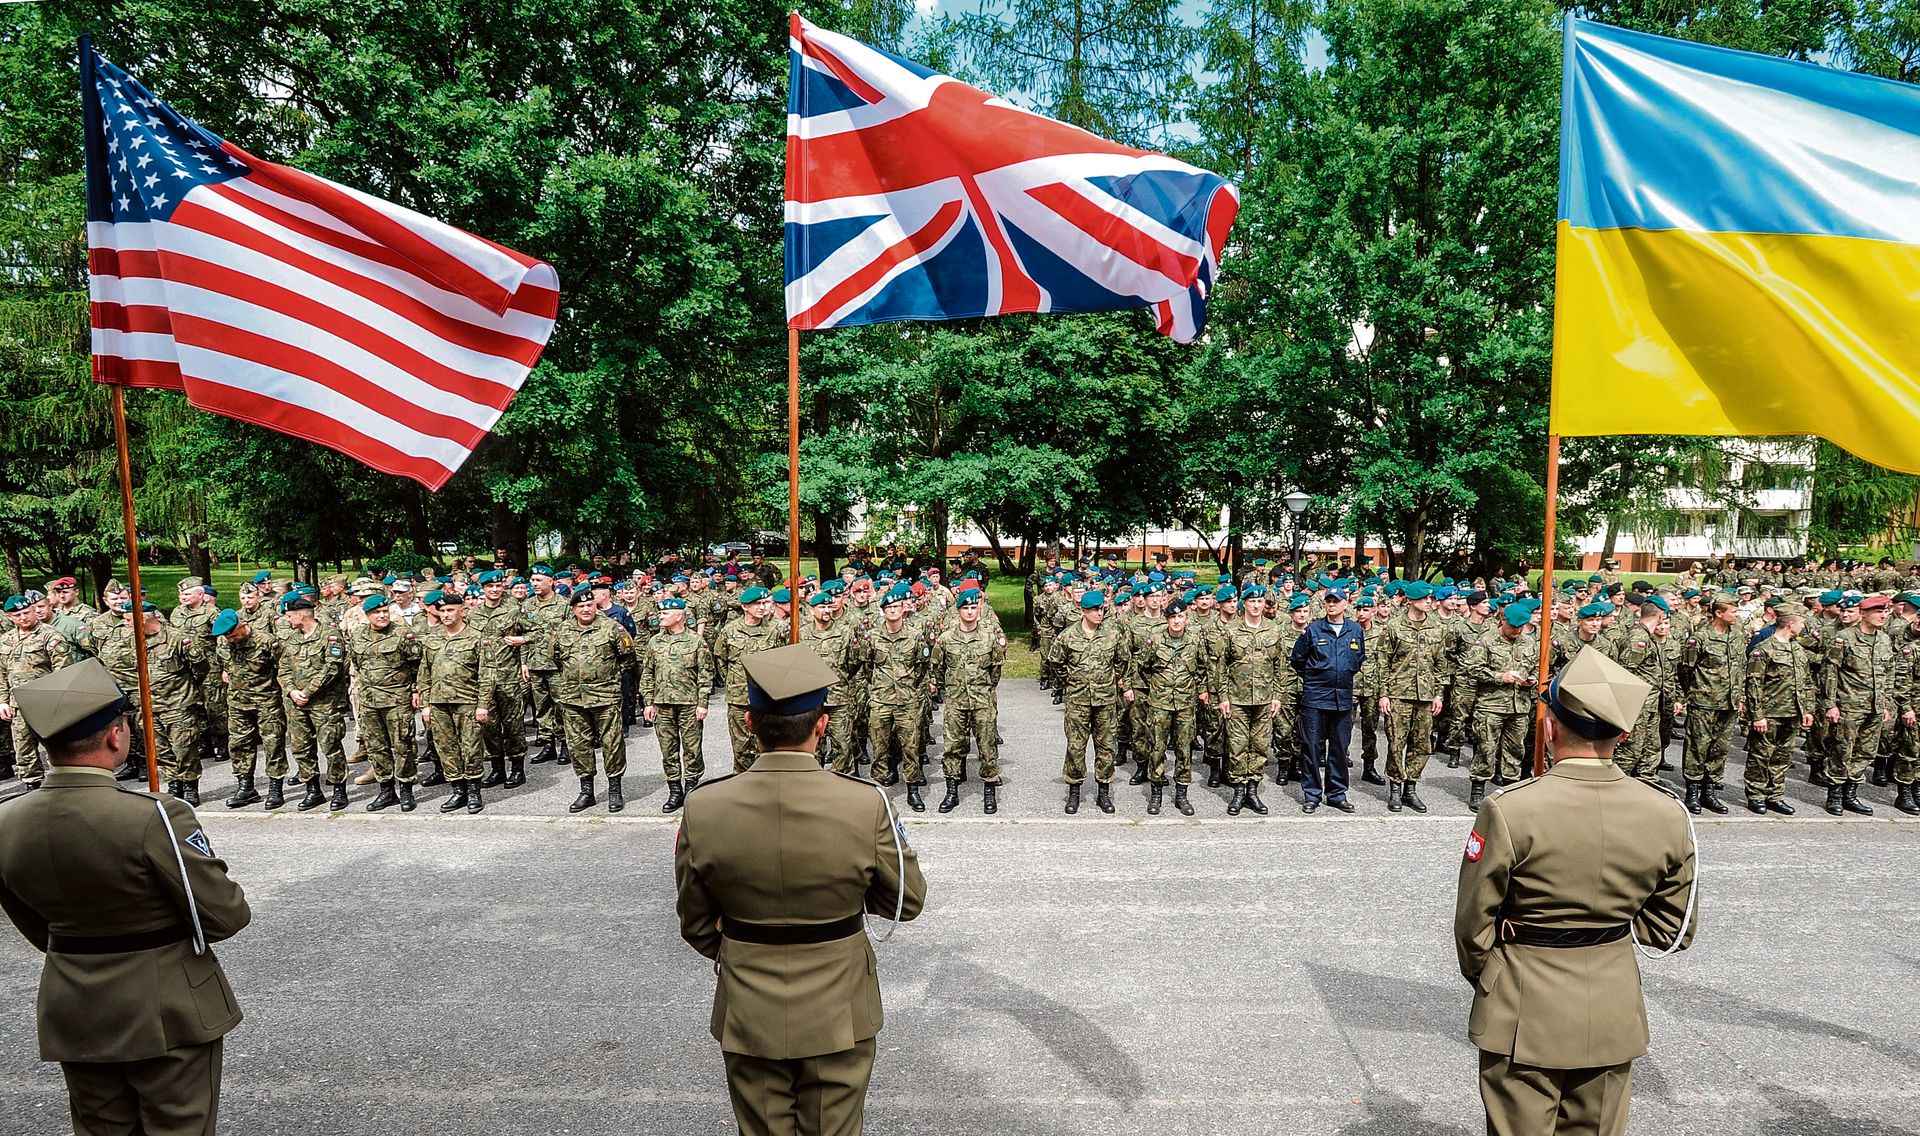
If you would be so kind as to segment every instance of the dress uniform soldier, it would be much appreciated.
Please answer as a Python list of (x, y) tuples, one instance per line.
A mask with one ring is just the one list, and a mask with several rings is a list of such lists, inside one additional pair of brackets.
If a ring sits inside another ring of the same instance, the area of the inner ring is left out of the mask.
[(1480, 1088), (1489, 1136), (1577, 1133), (1617, 1136), (1626, 1130), (1632, 1061), (1648, 1051), (1648, 1031), (1635, 944), (1658, 950), (1685, 949), (1697, 931), (1694, 845), (1686, 816), (1668, 794), (1626, 776), (1611, 755), (1622, 731), (1646, 720), (1640, 705), (1653, 691), (1598, 652), (1584, 651), (1549, 685), (1547, 740), (1556, 761), (1547, 775), (1491, 795), (1476, 815), (1460, 870), (1454, 930), (1460, 970), (1474, 990), (1468, 1040), (1480, 1050)]
[(1722, 815), (1730, 810), (1718, 797), (1716, 789), (1724, 775), (1732, 730), (1745, 708), (1744, 670), (1748, 634), (1734, 622), (1737, 614), (1734, 599), (1723, 594), (1712, 602), (1712, 619), (1704, 626), (1692, 629), (1682, 650), (1678, 674), (1683, 703), (1688, 707), (1683, 773), (1686, 783), (1685, 804), (1696, 815), (1703, 809)]
[(566, 732), (573, 770), (580, 783), (580, 794), (568, 807), (575, 814), (595, 805), (595, 746), (603, 753), (609, 813), (624, 811), (623, 780), (626, 764), (622, 702), (623, 678), (634, 667), (634, 638), (615, 620), (600, 616), (593, 593), (583, 589), (571, 597), (572, 618), (553, 635), (553, 657), (557, 668), (555, 690)]
[(372, 595), (360, 604), (367, 621), (346, 635), (357, 697), (360, 744), (368, 757), (380, 789), (365, 811), (378, 812), (397, 804), (406, 813), (416, 808), (413, 792), (417, 774), (415, 715), (412, 699), (423, 648), (416, 632), (394, 621), (391, 602), (384, 596)]
[(1187, 793), (1192, 779), (1192, 741), (1198, 713), (1211, 713), (1212, 662), (1206, 641), (1190, 627), (1192, 614), (1185, 600), (1177, 600), (1167, 606), (1164, 624), (1131, 661), (1136, 676), (1131, 685), (1141, 693), (1150, 710), (1151, 741), (1144, 763), (1150, 784), (1148, 814), (1159, 815), (1167, 782), (1166, 758), (1170, 749), (1174, 759), (1174, 806), (1183, 816), (1195, 813)]
[[(750, 1136), (854, 1136), (861, 1131), (882, 1011), (876, 958), (862, 926), (863, 912), (911, 920), (922, 910), (927, 885), (884, 794), (872, 784), (822, 768), (815, 753), (827, 726), (822, 711), (826, 691), (838, 677), (804, 644), (755, 653), (748, 662), (750, 724), (761, 746), (746, 772), (707, 782), (687, 800), (674, 854), (681, 937), (714, 964), (717, 982), (710, 1029), (721, 1048), (739, 1131)], [(768, 828), (772, 816), (787, 818), (779, 828)]]
[(12, 776), (11, 764), (18, 763), (20, 778), (30, 785), (38, 784), (42, 775), (39, 742), (26, 720), (18, 713), (11, 694), (11, 688), (46, 676), (72, 662), (72, 654), (67, 640), (50, 626), (40, 622), (36, 605), (16, 594), (0, 605), (13, 627), (0, 634), (0, 718), (7, 722), (11, 733), (13, 758), (5, 772)]
[(1428, 810), (1416, 790), (1431, 753), (1433, 724), (1444, 706), (1440, 675), (1446, 631), (1433, 615), (1432, 587), (1426, 581), (1411, 581), (1401, 588), (1407, 606), (1377, 634), (1368, 636), (1366, 651), (1369, 662), (1376, 662), (1380, 678), (1379, 710), (1387, 719), (1388, 747), (1387, 770), (1389, 810), (1398, 812), (1404, 806), (1422, 814)]
[(997, 702), (997, 690), (1005, 660), (1007, 640), (1000, 631), (981, 622), (983, 596), (977, 588), (962, 592), (956, 602), (954, 624), (936, 637), (930, 660), (931, 687), (943, 695), (943, 767), (947, 792), (937, 809), (944, 814), (957, 807), (969, 739), (979, 747), (984, 813), (997, 813), (997, 791), (1000, 783)]
[(924, 783), (920, 717), (925, 705), (920, 695), (925, 687), (932, 648), (923, 628), (907, 616), (912, 591), (904, 584), (895, 584), (881, 602), (882, 624), (868, 633), (865, 655), (868, 660), (869, 731), (873, 748), (873, 776), (880, 785), (891, 786), (905, 778), (908, 804), (916, 811), (925, 811), (920, 790)]
[(1886, 596), (1872, 595), (1858, 601), (1859, 623), (1838, 633), (1829, 648), (1823, 673), (1820, 701), (1832, 731), (1827, 763), (1829, 786), (1825, 811), (1838, 817), (1848, 812), (1871, 816), (1872, 807), (1859, 799), (1859, 788), (1877, 752), (1880, 733), (1894, 722), (1897, 712), (1907, 713), (1899, 683), (1902, 655), (1883, 631), (1892, 609)]
[(1227, 812), (1235, 817), (1246, 807), (1263, 816), (1270, 810), (1259, 798), (1259, 785), (1273, 741), (1275, 721), (1287, 696), (1282, 677), (1291, 672), (1286, 659), (1287, 632), (1266, 619), (1267, 589), (1253, 584), (1240, 593), (1242, 617), (1226, 622), (1214, 644), (1212, 689), (1218, 696), (1218, 712), (1224, 718), (1228, 759), (1228, 779), (1233, 789)]
[(1796, 740), (1804, 736), (1814, 719), (1817, 699), (1806, 650), (1797, 640), (1805, 625), (1805, 609), (1798, 604), (1784, 603), (1774, 609), (1775, 625), (1757, 638), (1747, 652), (1744, 668), (1746, 716), (1748, 721), (1745, 774), (1747, 806), (1751, 812), (1793, 815), (1795, 808), (1783, 798)]
[(50, 766), (42, 791), (0, 804), (0, 908), (30, 944), (45, 954), (37, 1005), (39, 1057), (63, 1065), (74, 1132), (81, 1136), (139, 1132), (155, 1136), (196, 1136), (216, 1130), (223, 1038), (242, 1019), (238, 1003), (209, 944), (230, 938), (250, 922), (250, 908), (188, 806), (120, 787), (111, 771), (131, 753), (128, 701), (100, 661), (90, 660), (18, 687), (11, 694), (30, 727), (48, 746)]
[(669, 795), (662, 812), (672, 813), (684, 805), (685, 794), (699, 784), (704, 775), (701, 728), (708, 714), (708, 704), (714, 664), (704, 638), (687, 627), (687, 600), (670, 596), (660, 601), (661, 629), (641, 654), (640, 686), (646, 700), (642, 715), (655, 726)]
[(483, 635), (468, 622), (466, 604), (460, 595), (437, 588), (424, 597), (425, 606), (438, 611), (439, 625), (427, 635), (416, 677), (416, 702), (424, 712), (446, 779), (453, 789), (439, 809), (448, 813), (464, 807), (471, 814), (483, 811), (481, 776), (484, 754), (484, 729), (492, 696), (492, 672), (483, 665)]
[(1096, 805), (1104, 814), (1115, 812), (1110, 791), (1116, 764), (1119, 707), (1135, 698), (1129, 683), (1130, 656), (1127, 636), (1106, 620), (1104, 593), (1090, 586), (1078, 600), (1080, 619), (1056, 637), (1051, 651), (1065, 701), (1064, 727), (1067, 741), (1062, 773), (1067, 785), (1064, 813), (1077, 814), (1081, 799), (1081, 786), (1086, 777), (1086, 750), (1091, 742), (1095, 757)]
[(313, 599), (293, 593), (283, 607), (286, 626), (282, 633), (279, 679), (288, 707), (288, 730), (296, 776), (307, 789), (297, 808), (305, 812), (328, 802), (321, 788), (322, 772), (333, 791), (330, 809), (337, 812), (348, 807), (345, 780), (346, 758), (343, 746), (349, 681), (346, 648), (339, 632), (320, 627)]
[(288, 771), (284, 742), (285, 726), (278, 675), (280, 641), (265, 621), (249, 621), (242, 612), (231, 609), (221, 612), (209, 629), (216, 639), (214, 673), (227, 690), (229, 753), (237, 788), (225, 804), (231, 810), (262, 801), (254, 780), (262, 749), (269, 782), (265, 808), (272, 810), (284, 804), (282, 783)]
[(534, 764), (565, 761), (565, 732), (554, 690), (556, 671), (552, 650), (552, 638), (570, 616), (570, 603), (555, 592), (553, 572), (547, 564), (535, 564), (528, 575), (532, 594), (522, 605), (522, 610), (534, 627), (523, 652), (523, 660), (527, 666), (530, 698), (536, 729), (536, 750), (529, 760)]
[(742, 617), (721, 629), (714, 647), (714, 658), (726, 687), (728, 726), (733, 753), (734, 772), (741, 772), (750, 766), (757, 753), (754, 740), (745, 725), (748, 688), (744, 664), (749, 655), (788, 643), (789, 627), (786, 621), (774, 618), (770, 593), (763, 587), (749, 587), (740, 593)]

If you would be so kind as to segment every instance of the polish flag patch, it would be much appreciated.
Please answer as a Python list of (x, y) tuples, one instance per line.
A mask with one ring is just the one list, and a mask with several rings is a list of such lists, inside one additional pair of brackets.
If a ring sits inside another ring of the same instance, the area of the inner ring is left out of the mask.
[(1465, 856), (1468, 861), (1475, 862), (1480, 861), (1484, 848), (1484, 838), (1474, 829), (1467, 839), (1465, 847)]

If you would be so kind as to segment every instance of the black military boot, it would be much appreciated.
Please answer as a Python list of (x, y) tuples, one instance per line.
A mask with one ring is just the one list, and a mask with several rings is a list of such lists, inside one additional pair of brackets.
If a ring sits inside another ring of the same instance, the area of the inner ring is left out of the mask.
[(1702, 784), (1699, 798), (1701, 807), (1718, 815), (1724, 815), (1729, 812), (1729, 808), (1718, 795), (1713, 781), (1709, 778)]
[(888, 767), (886, 775), (875, 779), (877, 784), (887, 788), (898, 784), (900, 779), (900, 772), (898, 766)]
[(569, 806), (570, 813), (577, 813), (593, 806), (597, 803), (594, 791), (594, 778), (590, 775), (580, 778), (580, 793)]
[(1232, 816), (1239, 816), (1245, 805), (1247, 796), (1247, 785), (1243, 783), (1234, 783), (1232, 793), (1227, 809), (1227, 815)]
[(428, 773), (418, 782), (423, 787), (436, 787), (447, 783), (441, 764), (437, 759), (430, 759)]
[(617, 813), (624, 809), (624, 801), (622, 781), (622, 777), (609, 775), (607, 779), (607, 804), (609, 813)]
[(1368, 784), (1379, 785), (1387, 784), (1386, 780), (1375, 768), (1375, 761), (1364, 761), (1362, 781)]
[(181, 787), (180, 798), (191, 807), (199, 807), (201, 803), (197, 779), (184, 780), (180, 783)]
[(1891, 756), (1883, 754), (1874, 759), (1870, 781), (1876, 787), (1886, 787), (1891, 781)]
[(1904, 784), (1899, 786), (1893, 806), (1898, 810), (1909, 815), (1920, 814), (1920, 799), (1916, 799), (1915, 786), (1911, 784)]
[(166, 783), (166, 794), (176, 799), (180, 799), (181, 795), (180, 781), (176, 779), (169, 779)]
[(1405, 806), (1420, 814), (1428, 813), (1428, 808), (1416, 792), (1417, 782), (1409, 781), (1402, 784), (1401, 801)]
[(1183, 784), (1176, 784), (1174, 788), (1174, 807), (1183, 815), (1191, 817), (1194, 813), (1194, 809), (1188, 798), (1188, 786)]
[(1206, 764), (1208, 768), (1207, 783), (1207, 788), (1216, 788), (1222, 783), (1222, 767), (1225, 762), (1209, 760)]
[(997, 791), (999, 782), (983, 782), (983, 812), (988, 815), (997, 814)]
[(1057, 705), (1063, 704), (1064, 699), (1064, 692), (1062, 688), (1056, 685), (1052, 693), (1052, 704)]
[(1849, 782), (1843, 789), (1843, 811), (1865, 816), (1873, 815), (1873, 808), (1859, 799), (1859, 782)]
[(1098, 782), (1096, 786), (1096, 794), (1095, 801), (1096, 805), (1103, 813), (1112, 814), (1115, 810), (1111, 795), (1111, 787), (1109, 782)]
[[(144, 779), (145, 775), (144, 765), (137, 764), (131, 757), (114, 771), (114, 780), (121, 782), (128, 782)], [(14, 774), (11, 765), (0, 768), (0, 782), (10, 779)]]
[(1834, 783), (1824, 774), (1823, 762), (1813, 759), (1809, 764), (1808, 783), (1817, 787), (1832, 788)]
[(236, 779), (236, 788), (234, 793), (225, 803), (229, 809), (236, 809), (261, 800), (261, 795), (254, 789), (254, 777), (249, 774), (240, 774)]
[(680, 780), (675, 780), (668, 783), (669, 796), (662, 809), (663, 813), (671, 813), (679, 809), (685, 803), (685, 793)]
[(1390, 812), (1400, 812), (1402, 808), (1400, 793), (1401, 785), (1397, 782), (1389, 782), (1386, 800), (1387, 806)]
[(937, 807), (938, 812), (945, 814), (951, 811), (959, 805), (958, 779), (950, 777), (946, 779), (947, 792)]
[(1684, 803), (1687, 810), (1694, 815), (1700, 815), (1702, 808), (1702, 782), (1687, 779), (1685, 784)]
[(455, 779), (450, 782), (451, 790), (448, 796), (443, 802), (439, 810), (444, 813), (450, 813), (465, 807), (468, 802), (468, 782), (464, 779)]
[(344, 781), (334, 784), (329, 806), (330, 810), (336, 812), (345, 810), (348, 806), (348, 798), (346, 785)]
[(1837, 784), (1831, 784), (1828, 789), (1825, 805), (1825, 810), (1831, 815), (1838, 817), (1844, 815), (1845, 811), (1843, 803), (1844, 792), (1843, 787)]
[(269, 811), (283, 807), (285, 802), (284, 797), (283, 778), (277, 777), (269, 777), (264, 808)]
[(489, 772), (475, 784), (482, 788), (490, 788), (504, 784), (506, 780), (506, 762), (504, 756), (489, 758)]
[(1163, 797), (1163, 783), (1155, 782), (1149, 787), (1149, 797), (1147, 811), (1149, 815), (1160, 815)]
[(1472, 780), (1470, 784), (1470, 789), (1467, 801), (1467, 807), (1471, 810), (1477, 810), (1483, 801), (1486, 793), (1486, 782), (1482, 780)]
[(1762, 815), (1766, 812), (1766, 802), (1750, 795), (1746, 799), (1746, 807), (1752, 813)]
[(395, 791), (395, 782), (391, 780), (384, 780), (379, 782), (380, 788), (374, 799), (368, 802), (364, 809), (369, 812), (377, 812), (382, 811), (399, 803), (399, 798)]
[(907, 804), (916, 812), (924, 812), (926, 807), (920, 791), (921, 787), (920, 782), (908, 782), (906, 796)]
[(1269, 807), (1262, 801), (1259, 794), (1260, 788), (1258, 780), (1247, 784), (1246, 799), (1243, 806), (1262, 816), (1268, 815), (1270, 811)]
[(309, 811), (325, 803), (326, 797), (321, 788), (320, 776), (316, 775), (305, 781), (306, 791), (297, 807), (301, 811)]
[(1770, 811), (1782, 815), (1790, 816), (1794, 815), (1796, 811), (1793, 805), (1782, 799), (1767, 802), (1766, 808)]
[(1077, 814), (1080, 805), (1081, 793), (1081, 787), (1077, 783), (1068, 785), (1065, 799), (1064, 812), (1069, 815)]
[(538, 764), (556, 761), (558, 756), (556, 750), (554, 740), (551, 738), (539, 739), (539, 746), (536, 752), (530, 758), (531, 763)]
[(478, 782), (469, 782), (466, 803), (466, 807), (469, 814), (478, 814), (484, 809), (484, 803), (481, 790), (483, 786)]
[(1460, 767), (1462, 759), (1462, 755), (1458, 749), (1454, 749), (1446, 752), (1447, 760), (1447, 768), (1452, 769), (1456, 769)]
[(510, 760), (510, 772), (504, 782), (504, 788), (514, 788), (524, 786), (526, 782), (525, 765), (523, 758), (515, 757)]
[(1145, 758), (1141, 757), (1134, 772), (1130, 777), (1129, 784), (1134, 785), (1145, 784), (1148, 779), (1147, 764)]
[(413, 784), (403, 782), (398, 784), (398, 794), (401, 811), (406, 814), (416, 810), (417, 806), (413, 793)]

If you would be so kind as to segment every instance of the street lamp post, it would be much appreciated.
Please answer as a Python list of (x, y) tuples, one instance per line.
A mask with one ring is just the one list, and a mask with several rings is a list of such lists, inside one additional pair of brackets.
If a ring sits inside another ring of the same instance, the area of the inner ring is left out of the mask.
[(1310, 495), (1296, 488), (1283, 497), (1283, 501), (1292, 516), (1292, 571), (1297, 582), (1301, 574), (1302, 515), (1312, 499)]

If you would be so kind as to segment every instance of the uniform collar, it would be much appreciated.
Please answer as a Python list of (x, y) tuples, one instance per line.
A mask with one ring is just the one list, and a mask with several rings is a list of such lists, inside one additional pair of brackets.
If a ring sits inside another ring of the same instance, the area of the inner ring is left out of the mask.
[(750, 767), (750, 772), (820, 772), (824, 770), (815, 755), (798, 751), (769, 751), (761, 754)]
[(44, 788), (88, 788), (111, 787), (118, 785), (111, 771), (103, 770), (96, 772), (90, 768), (55, 766), (49, 768), (43, 783)]
[(1575, 760), (1558, 762), (1548, 771), (1548, 775), (1590, 782), (1611, 782), (1625, 779), (1625, 775), (1616, 764), (1607, 761), (1604, 765)]

